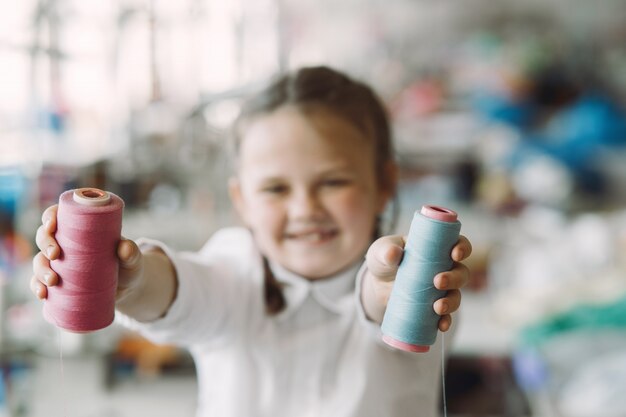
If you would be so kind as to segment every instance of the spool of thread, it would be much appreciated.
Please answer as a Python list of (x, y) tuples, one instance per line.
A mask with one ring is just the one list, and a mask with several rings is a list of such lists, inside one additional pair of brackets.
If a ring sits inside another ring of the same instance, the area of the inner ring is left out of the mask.
[(65, 192), (60, 196), (57, 214), (57, 230), (55, 236), (61, 250), (60, 256), (51, 262), (51, 267), (59, 277), (59, 285), (48, 287), (48, 295), (43, 308), (43, 314), (47, 321), (66, 330), (80, 333), (98, 330), (110, 325), (114, 318), (115, 302), (118, 274), (117, 246), (120, 240), (124, 202), (114, 194), (94, 188), (82, 188)]
[(398, 270), (382, 324), (383, 340), (388, 344), (402, 350), (414, 352), (427, 352), (436, 339), (439, 319), (433, 308), (433, 303), (447, 293), (435, 288), (433, 281), (436, 274), (452, 269), (451, 250), (458, 241), (461, 225), (454, 211), (441, 207), (426, 205), (419, 212), (415, 212), (405, 246), (404, 255)]

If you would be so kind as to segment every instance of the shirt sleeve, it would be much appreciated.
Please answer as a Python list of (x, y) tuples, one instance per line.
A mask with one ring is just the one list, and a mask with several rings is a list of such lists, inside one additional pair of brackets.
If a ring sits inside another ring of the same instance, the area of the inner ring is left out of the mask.
[[(242, 241), (236, 243), (218, 233), (205, 246), (199, 253), (175, 252), (163, 243), (147, 239), (141, 239), (137, 242), (142, 252), (157, 247), (166, 254), (173, 264), (177, 278), (177, 295), (164, 317), (148, 322), (141, 322), (119, 312), (116, 317), (119, 323), (157, 343), (168, 343), (187, 347), (200, 344), (207, 345), (221, 344), (229, 340), (244, 324), (246, 314), (254, 307), (252, 281), (246, 276), (251, 260), (237, 262), (238, 255), (244, 255), (241, 251)], [(247, 306), (247, 308), (229, 308), (234, 305)]]

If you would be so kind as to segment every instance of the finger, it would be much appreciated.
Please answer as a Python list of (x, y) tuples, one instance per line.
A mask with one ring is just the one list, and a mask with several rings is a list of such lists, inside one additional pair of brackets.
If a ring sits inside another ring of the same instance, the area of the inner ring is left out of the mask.
[(37, 246), (45, 256), (50, 260), (57, 259), (60, 254), (60, 248), (57, 243), (53, 236), (48, 231), (50, 226), (42, 225), (37, 229), (36, 236), (36, 242)]
[(462, 261), (471, 255), (472, 251), (472, 246), (470, 242), (466, 237), (461, 235), (457, 243), (453, 248), (451, 253), (451, 257), (454, 261), (458, 262)]
[(435, 276), (433, 281), (436, 288), (440, 290), (462, 289), (468, 283), (470, 276), (470, 272), (468, 267), (461, 263), (455, 263), (452, 270), (439, 273)]
[(34, 275), (31, 279), (30, 284), (30, 288), (33, 293), (34, 294), (41, 300), (46, 299), (47, 297), (47, 287), (39, 281), (39, 279), (35, 276)]
[(120, 267), (127, 270), (132, 271), (138, 270), (141, 266), (141, 262), (142, 258), (141, 253), (138, 247), (134, 241), (124, 238), (123, 237), (118, 245), (117, 252), (118, 257), (120, 261)]
[(58, 276), (50, 267), (50, 263), (46, 256), (40, 252), (33, 258), (33, 268), (34, 276), (38, 281), (47, 286), (53, 286), (58, 284), (59, 280)]
[(394, 236), (386, 236), (378, 239), (371, 245), (366, 256), (366, 260), (368, 269), (373, 275), (382, 280), (393, 280), (396, 273), (404, 252), (405, 239), (399, 235)]
[(47, 208), (42, 214), (42, 224), (38, 229), (36, 235), (36, 242), (39, 249), (43, 251), (48, 258), (52, 260), (57, 258), (60, 254), (60, 249), (53, 236), (56, 231), (57, 225), (57, 217), (58, 205), (54, 205)]
[(440, 331), (445, 332), (446, 332), (450, 329), (452, 324), (452, 320), (451, 316), (448, 314), (441, 317), (438, 323), (438, 327)]
[(42, 214), (42, 224), (46, 229), (47, 232), (51, 234), (56, 231), (57, 223), (57, 217), (58, 205), (55, 204), (47, 208)]
[(447, 293), (445, 297), (437, 300), (433, 305), (433, 309), (437, 314), (442, 316), (453, 313), (459, 309), (461, 302), (461, 292), (458, 290), (452, 290)]

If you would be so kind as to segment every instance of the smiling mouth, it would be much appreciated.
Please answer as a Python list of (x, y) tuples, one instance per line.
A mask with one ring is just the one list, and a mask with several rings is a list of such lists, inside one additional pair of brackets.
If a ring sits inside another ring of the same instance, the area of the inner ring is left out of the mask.
[(331, 229), (327, 230), (314, 230), (292, 233), (286, 233), (285, 236), (286, 239), (297, 242), (301, 242), (315, 244), (324, 243), (331, 240), (338, 235), (338, 231), (335, 229)]

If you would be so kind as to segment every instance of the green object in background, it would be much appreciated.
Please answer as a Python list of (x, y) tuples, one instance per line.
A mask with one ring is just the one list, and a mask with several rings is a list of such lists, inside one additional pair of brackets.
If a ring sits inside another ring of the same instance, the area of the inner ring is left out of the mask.
[(541, 322), (523, 329), (520, 336), (522, 344), (527, 346), (540, 345), (552, 338), (563, 333), (579, 330), (600, 329), (626, 329), (626, 296), (610, 304), (596, 305), (580, 305), (566, 312), (559, 314)]

